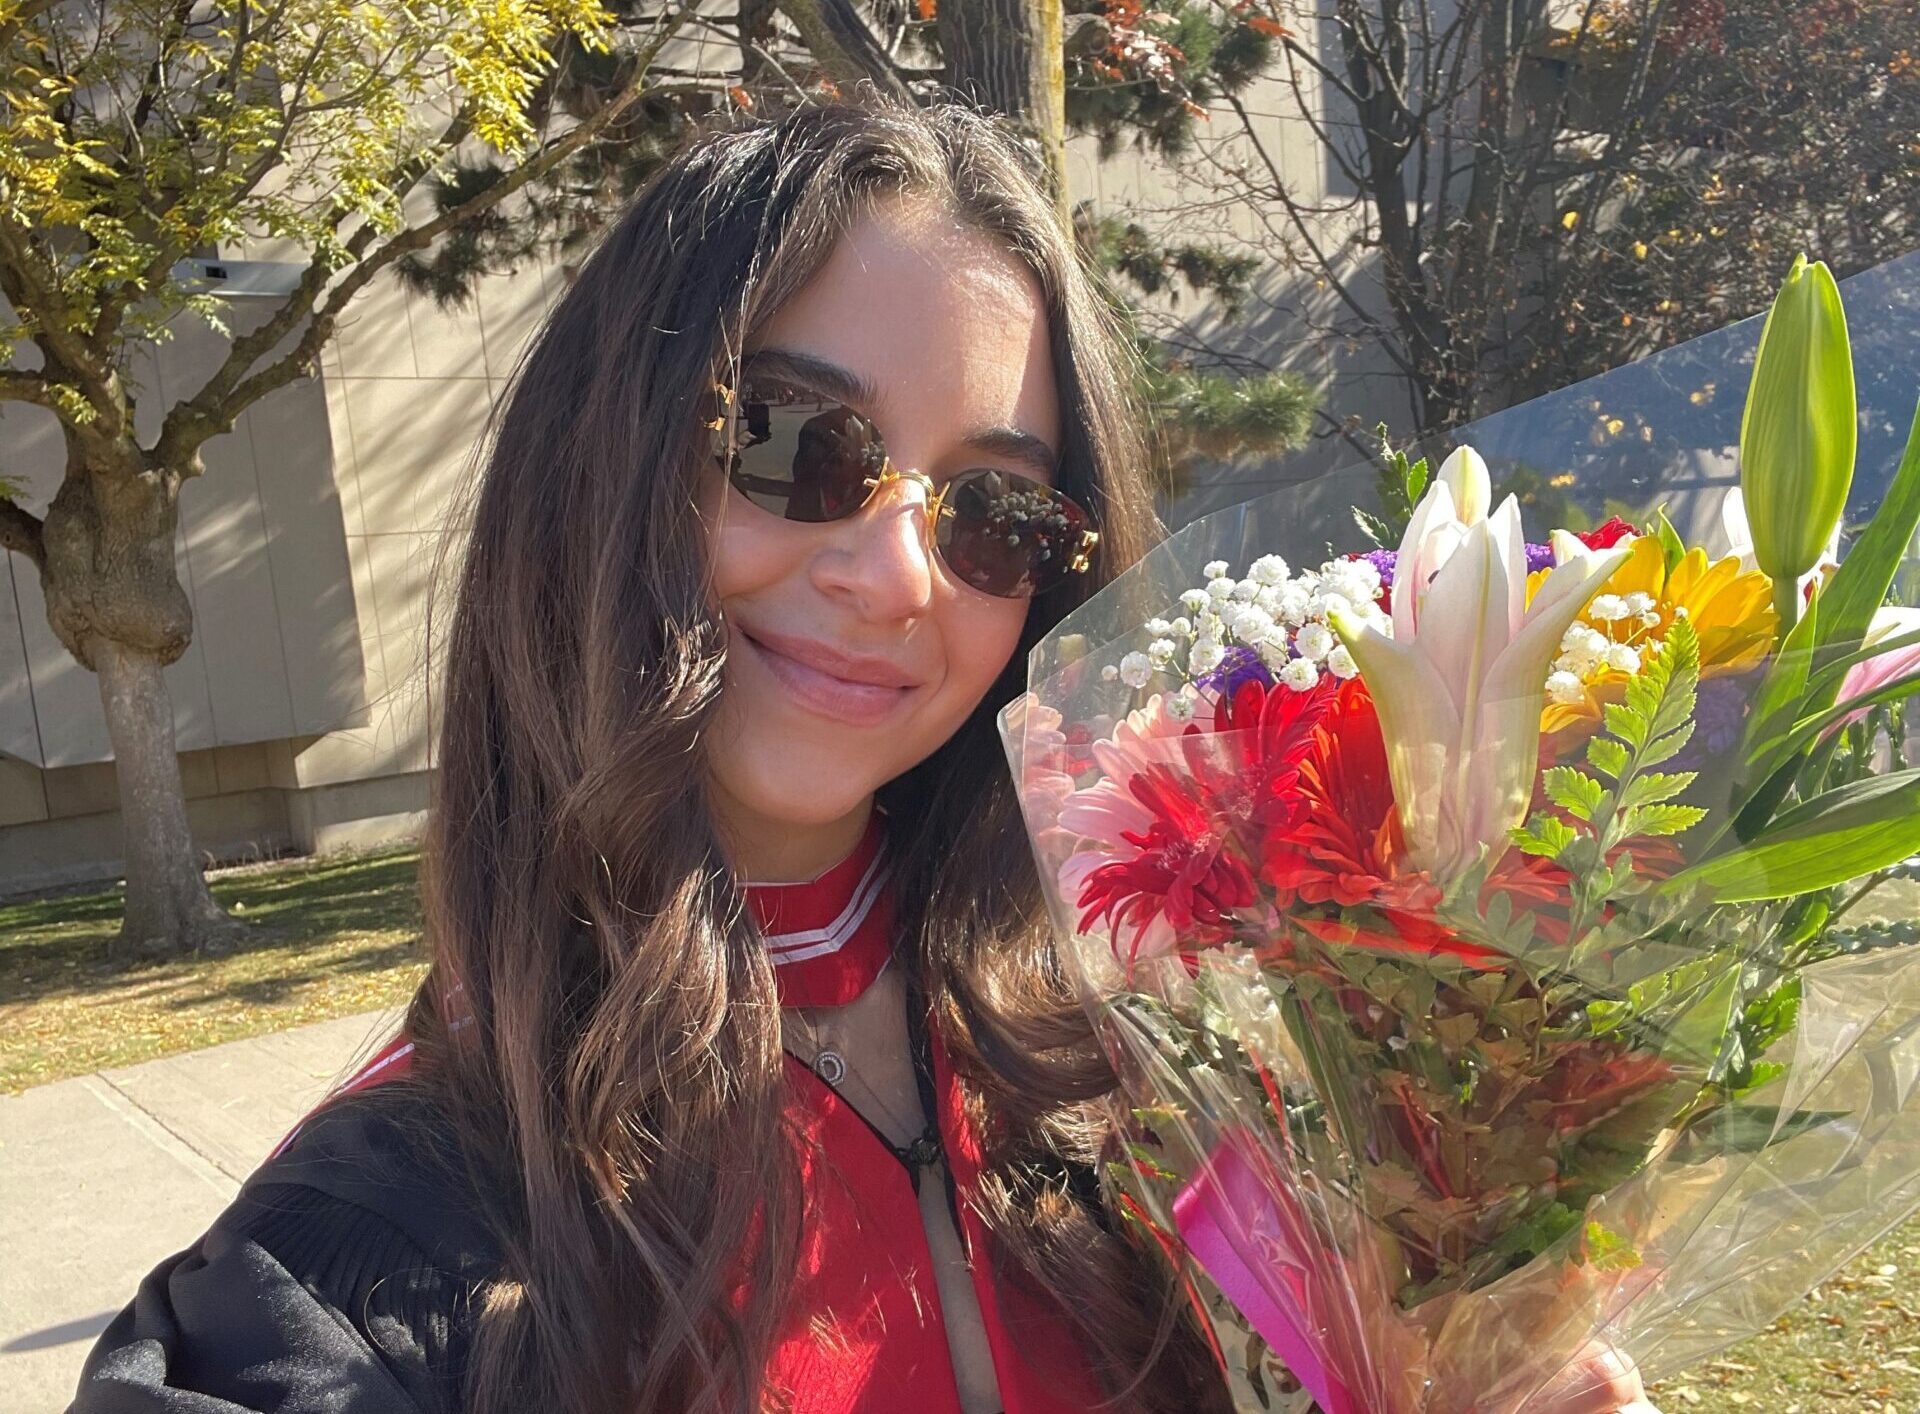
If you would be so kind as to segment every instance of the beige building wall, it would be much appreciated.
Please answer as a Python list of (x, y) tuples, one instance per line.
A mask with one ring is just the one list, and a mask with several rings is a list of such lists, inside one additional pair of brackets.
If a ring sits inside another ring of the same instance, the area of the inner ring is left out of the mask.
[[(483, 279), (469, 309), (444, 313), (381, 277), (363, 293), (322, 357), (319, 377), (299, 380), (256, 406), (206, 449), (207, 475), (182, 489), (177, 567), (195, 610), (194, 643), (168, 672), (191, 820), (200, 849), (216, 860), (367, 845), (414, 835), (422, 821), (431, 753), (426, 637), (428, 578), (453, 497), (494, 399), (562, 277), (532, 264), (512, 276)], [(65, 653), (48, 626), (34, 566), (11, 554), (0, 565), (0, 891), (118, 875), (120, 849), (117, 792), (96, 679)], [(148, 389), (137, 411), (146, 438), (163, 408), (200, 386), (224, 350), (221, 338), (185, 315), (172, 340), (139, 356)], [(10, 403), (0, 424), (0, 466), (27, 485), (29, 508), (42, 513), (59, 482), (63, 450), (50, 412)], [(266, 301), (235, 298), (230, 305), (237, 330), (265, 316)]]

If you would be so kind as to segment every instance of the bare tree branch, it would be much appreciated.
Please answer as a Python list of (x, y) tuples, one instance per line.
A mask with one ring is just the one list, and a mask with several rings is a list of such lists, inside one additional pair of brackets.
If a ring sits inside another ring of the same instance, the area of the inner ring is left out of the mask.
[(118, 378), (111, 368), (96, 358), (94, 349), (85, 339), (63, 326), (57, 292), (57, 275), (31, 235), (10, 219), (0, 216), (0, 291), (17, 310), (29, 315), (34, 322), (33, 338), (51, 370), (67, 376), (94, 407), (97, 421), (88, 425), (95, 436), (118, 437), (125, 409), (118, 393)]
[(779, 0), (779, 6), (799, 31), (804, 44), (837, 83), (851, 87), (863, 80), (871, 81), (881, 92), (909, 102), (913, 98), (893, 63), (850, 0)]
[[(549, 171), (626, 114), (644, 96), (708, 90), (698, 85), (648, 85), (652, 61), (676, 31), (669, 25), (654, 36), (637, 60), (627, 89), (494, 184), (434, 218), (392, 236), (369, 254), (379, 231), (371, 223), (363, 224), (344, 244), (354, 263), (339, 283), (325, 290), (333, 272), (318, 251), (287, 300), (262, 327), (235, 341), (222, 365), (195, 396), (171, 408), (155, 445), (155, 457), (165, 465), (185, 466), (208, 438), (229, 429), (245, 408), (304, 373), (314, 362), (346, 305), (382, 270), (406, 254), (426, 248), (442, 234), (491, 209)], [(440, 152), (450, 150), (466, 137), (468, 119), (457, 114), (436, 144), (394, 174), (389, 187), (402, 196), (432, 170)], [(255, 373), (249, 371), (310, 314), (312, 318), (298, 343), (276, 363)]]
[(55, 385), (40, 374), (10, 370), (0, 370), (0, 401), (20, 401), (51, 408), (56, 406), (54, 395)]
[(42, 521), (6, 495), (0, 493), (0, 549), (19, 553), (34, 563), (37, 569), (44, 570), (46, 562)]
[[(1292, 197), (1275, 161), (1255, 130), (1250, 116), (1239, 96), (1228, 93), (1225, 97), (1240, 119), (1253, 150), (1268, 170), (1274, 195), (1287, 213), (1294, 237), (1309, 249), (1321, 273), (1340, 300), (1368, 327), (1378, 328), (1378, 322), (1341, 279), (1335, 265), (1301, 209)], [(1390, 339), (1381, 338), (1381, 348), (1395, 364), (1411, 377), (1417, 370)], [(1268, 219), (1266, 211), (1255, 211), (1264, 224)]]

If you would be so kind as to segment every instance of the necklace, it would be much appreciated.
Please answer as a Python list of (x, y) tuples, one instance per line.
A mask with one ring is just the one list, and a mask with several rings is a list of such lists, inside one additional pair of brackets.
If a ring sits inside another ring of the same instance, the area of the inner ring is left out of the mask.
[(936, 1116), (928, 1116), (916, 1135), (905, 1144), (895, 1143), (889, 1134), (882, 1132), (842, 1090), (847, 1081), (854, 1080), (874, 1109), (890, 1124), (893, 1133), (913, 1133), (915, 1126), (900, 1115), (865, 1078), (854, 1073), (845, 1056), (844, 1043), (834, 1044), (832, 1024), (819, 1022), (796, 1007), (783, 1011), (783, 1021), (790, 1018), (804, 1030), (806, 1055), (801, 1058), (828, 1087), (833, 1089), (907, 1170), (915, 1193), (919, 1191), (921, 1170), (942, 1160), (943, 1148)]

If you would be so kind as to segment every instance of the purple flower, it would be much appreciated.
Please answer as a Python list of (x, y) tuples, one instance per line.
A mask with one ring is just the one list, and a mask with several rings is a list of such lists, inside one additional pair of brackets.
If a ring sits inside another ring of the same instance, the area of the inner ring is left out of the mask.
[(1392, 587), (1394, 571), (1397, 558), (1397, 551), (1388, 549), (1380, 549), (1372, 551), (1359, 553), (1355, 558), (1368, 562), (1378, 571), (1383, 589), (1388, 589)]
[(1704, 771), (1734, 749), (1740, 741), (1764, 669), (1754, 668), (1702, 679), (1698, 685), (1692, 737), (1665, 769), (1676, 771)]
[(1195, 679), (1197, 686), (1220, 693), (1230, 698), (1246, 681), (1258, 681), (1265, 687), (1271, 687), (1275, 680), (1256, 651), (1243, 645), (1235, 645), (1225, 649), (1221, 662), (1212, 670)]
[[(1393, 587), (1397, 550), (1379, 549), (1373, 551), (1361, 552), (1351, 557), (1370, 563), (1379, 573), (1383, 590), (1389, 590)], [(1554, 557), (1551, 545), (1530, 544), (1525, 545), (1527, 570), (1531, 574), (1553, 566)]]

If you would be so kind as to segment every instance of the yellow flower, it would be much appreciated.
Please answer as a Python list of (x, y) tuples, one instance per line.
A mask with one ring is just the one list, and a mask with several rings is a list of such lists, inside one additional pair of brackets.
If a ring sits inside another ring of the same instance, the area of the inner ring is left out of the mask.
[[(1604, 704), (1623, 700), (1626, 681), (1655, 654), (1677, 616), (1687, 616), (1698, 636), (1703, 677), (1735, 671), (1760, 663), (1772, 646), (1777, 622), (1769, 577), (1756, 570), (1745, 570), (1733, 555), (1710, 563), (1704, 549), (1691, 548), (1669, 572), (1657, 537), (1640, 535), (1631, 542), (1630, 552), (1568, 632), (1543, 711), (1542, 731), (1550, 737), (1566, 731), (1583, 737), (1604, 719)], [(1547, 572), (1543, 570), (1529, 577), (1529, 597)]]

